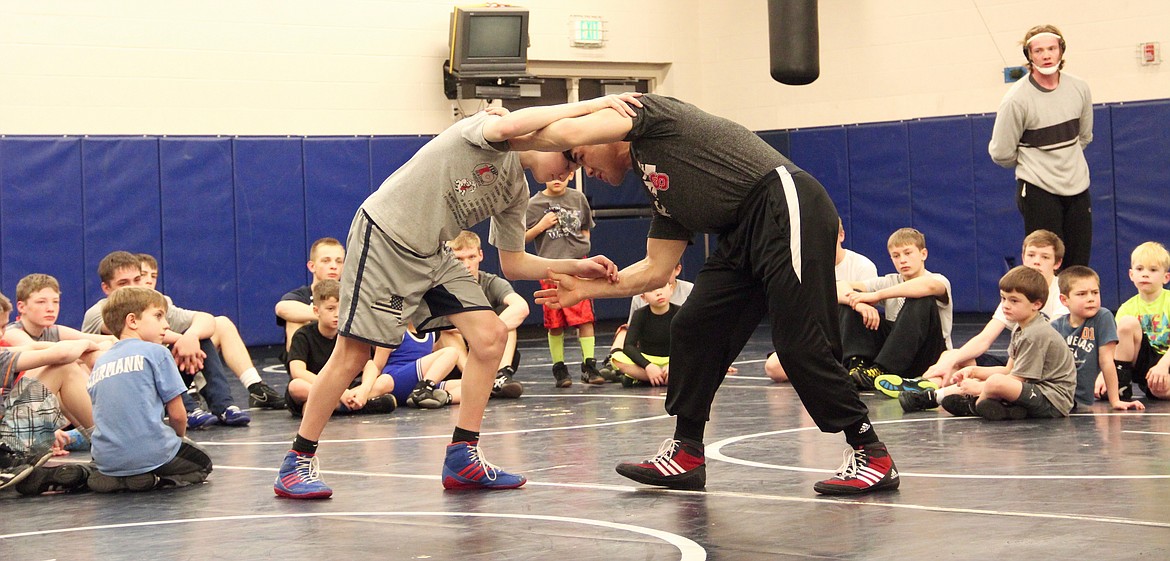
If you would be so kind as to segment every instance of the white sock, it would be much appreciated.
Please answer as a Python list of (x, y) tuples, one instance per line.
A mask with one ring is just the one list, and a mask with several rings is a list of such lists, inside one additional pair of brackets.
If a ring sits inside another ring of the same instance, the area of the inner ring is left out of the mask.
[(241, 382), (246, 388), (251, 386), (256, 383), (262, 382), (262, 378), (254, 367), (250, 367), (238, 376)]
[(958, 385), (951, 385), (935, 390), (935, 395), (937, 401), (941, 402), (942, 398), (948, 395), (955, 394), (959, 393), (959, 389)]

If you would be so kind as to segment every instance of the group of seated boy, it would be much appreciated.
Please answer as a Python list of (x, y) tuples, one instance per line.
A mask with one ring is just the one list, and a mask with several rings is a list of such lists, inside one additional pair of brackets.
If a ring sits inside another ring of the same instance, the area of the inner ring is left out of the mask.
[[(81, 331), (56, 323), (62, 291), (50, 275), (30, 274), (16, 285), (16, 321), (7, 322), (0, 343), (3, 412), (0, 418), (0, 489), (13, 485), (22, 495), (90, 489), (98, 492), (137, 491), (202, 483), (213, 467), (209, 456), (185, 436), (187, 430), (211, 425), (244, 426), (251, 416), (234, 403), (227, 378), (229, 372), (248, 389), (250, 406), (285, 408), (299, 416), (316, 376), (331, 354), (338, 333), (339, 282), (345, 259), (344, 246), (334, 238), (323, 238), (312, 244), (308, 266), (313, 283), (286, 293), (274, 310), (285, 330), (289, 381), (283, 398), (261, 380), (234, 324), (226, 317), (180, 308), (156, 290), (158, 266), (152, 256), (118, 251), (104, 257), (97, 268), (105, 297), (86, 311)], [(1135, 382), (1148, 400), (1170, 399), (1170, 290), (1170, 252), (1156, 242), (1144, 242), (1132, 252), (1129, 276), (1139, 292), (1113, 313), (1100, 306), (1100, 277), (1089, 267), (1075, 266), (1059, 272), (1064, 245), (1054, 233), (1039, 229), (1024, 238), (1022, 262), (999, 280), (1001, 304), (982, 331), (957, 349), (951, 344), (952, 304), (950, 282), (926, 269), (926, 237), (910, 227), (892, 233), (886, 245), (896, 272), (881, 277), (870, 259), (843, 248), (844, 230), (840, 231), (836, 258), (843, 360), (857, 387), (898, 399), (906, 413), (940, 407), (951, 414), (996, 420), (1064, 417), (1103, 398), (1116, 410), (1143, 410), (1145, 405), (1132, 399)], [(460, 402), (460, 372), (469, 350), (457, 330), (419, 332), (412, 325), (396, 349), (377, 349), (336, 406), (335, 413), (386, 413), (403, 403), (426, 410)], [(620, 327), (599, 375), (627, 386), (666, 384), (669, 376), (670, 322), (693, 285), (677, 278), (678, 266), (669, 284), (633, 299), (628, 323)], [(480, 284), (510, 334), (491, 395), (516, 399), (524, 388), (514, 377), (517, 368), (516, 329), (529, 313), (528, 303), (502, 278), (478, 269), (483, 256), (478, 235), (465, 231), (447, 246)], [(43, 467), (49, 457), (88, 448), (94, 461)], [(772, 380), (785, 381), (783, 349), (768, 356), (764, 370)], [(1012, 332), (1006, 360), (986, 353), (1005, 328)], [(0, 294), (0, 313), (8, 318), (13, 305)]]
[[(1170, 253), (1160, 244), (1148, 241), (1133, 250), (1129, 275), (1139, 293), (1119, 307), (1116, 317), (1100, 305), (1100, 279), (1092, 269), (1079, 265), (1060, 270), (1065, 247), (1057, 235), (1045, 230), (1034, 231), (1025, 238), (1021, 256), (1023, 264), (1008, 271), (999, 281), (1000, 304), (982, 331), (957, 349), (951, 344), (952, 306), (950, 283), (944, 276), (926, 270), (926, 237), (912, 228), (903, 228), (891, 234), (886, 247), (897, 272), (879, 277), (871, 261), (841, 247), (845, 232), (839, 234), (837, 258), (838, 295), (843, 363), (858, 388), (897, 399), (906, 413), (940, 407), (955, 416), (978, 416), (990, 420), (1061, 417), (1105, 399), (1114, 410), (1144, 410), (1144, 404), (1133, 400), (1132, 386), (1135, 382), (1148, 400), (1170, 399), (1170, 324), (1170, 297), (1163, 285), (1170, 281)], [(764, 370), (776, 382), (785, 381), (782, 348), (768, 357)], [(1011, 335), (1006, 359), (987, 353), (1006, 327)]]
[[(468, 348), (457, 329), (444, 329), (438, 335), (432, 330), (420, 331), (413, 324), (395, 349), (377, 349), (335, 407), (335, 414), (386, 413), (395, 410), (400, 403), (424, 409), (433, 409), (460, 402), (460, 374), (467, 361)], [(286, 363), (290, 379), (285, 395), (288, 408), (294, 416), (300, 416), (317, 374), (331, 355), (338, 334), (339, 280), (345, 261), (345, 248), (335, 238), (322, 238), (312, 244), (307, 268), (313, 276), (312, 284), (287, 292), (275, 306), (276, 320), (286, 328)], [(480, 238), (474, 232), (464, 231), (456, 238), (447, 242), (447, 247), (477, 281), (509, 331), (506, 348), (492, 392), (493, 397), (518, 398), (523, 392), (523, 384), (513, 379), (519, 360), (516, 344), (516, 330), (529, 313), (528, 304), (504, 279), (478, 269), (483, 256)]]

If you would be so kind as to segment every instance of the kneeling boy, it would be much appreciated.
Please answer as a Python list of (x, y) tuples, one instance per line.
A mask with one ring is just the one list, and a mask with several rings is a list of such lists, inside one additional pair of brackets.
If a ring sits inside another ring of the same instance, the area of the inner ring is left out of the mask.
[[(212, 462), (206, 453), (184, 437), (187, 427), (187, 415), (181, 399), (186, 389), (171, 353), (161, 343), (168, 328), (166, 317), (167, 303), (163, 296), (154, 290), (140, 287), (124, 287), (111, 293), (102, 313), (104, 324), (114, 333), (118, 333), (119, 342), (97, 360), (89, 381), (89, 392), (92, 399), (96, 426), (92, 438), (92, 454), (96, 468), (89, 474), (88, 485), (95, 492), (146, 491), (157, 487), (181, 486), (203, 482), (212, 470)], [(165, 413), (168, 421), (165, 425), (161, 420)]]

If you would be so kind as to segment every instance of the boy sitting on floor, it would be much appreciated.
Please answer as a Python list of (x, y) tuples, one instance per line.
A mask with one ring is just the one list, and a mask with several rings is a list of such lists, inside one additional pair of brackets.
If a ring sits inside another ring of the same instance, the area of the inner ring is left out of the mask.
[(1043, 274), (1027, 266), (1017, 266), (1002, 277), (999, 284), (1003, 316), (1017, 325), (1012, 334), (1007, 365), (990, 367), (972, 366), (961, 369), (954, 375), (955, 383), (938, 390), (902, 393), (899, 399), (905, 411), (921, 410), (940, 406), (955, 416), (980, 416), (989, 420), (1036, 418), (1056, 418), (1067, 416), (1073, 407), (1073, 397), (1076, 387), (1076, 370), (1073, 363), (1073, 356), (1064, 340), (1040, 312), (1047, 300), (1049, 289)]
[[(95, 429), (92, 434), (93, 464), (84, 483), (78, 480), (76, 486), (86, 485), (95, 492), (146, 491), (159, 487), (178, 487), (203, 482), (212, 470), (212, 462), (205, 452), (184, 437), (187, 427), (187, 414), (181, 399), (186, 389), (172, 355), (161, 344), (168, 328), (166, 317), (167, 300), (155, 290), (139, 287), (125, 287), (111, 293), (102, 313), (104, 324), (119, 336), (119, 342), (97, 359), (88, 384), (94, 408)], [(41, 469), (30, 478), (42, 482), (65, 479), (52, 471), (78, 470), (75, 464)], [(35, 494), (42, 489), (32, 488), (25, 494)]]
[[(288, 370), (290, 378), (285, 398), (289, 410), (295, 417), (301, 417), (312, 386), (317, 381), (317, 374), (332, 354), (337, 338), (339, 314), (339, 284), (337, 280), (323, 279), (313, 286), (313, 313), (318, 319), (302, 326), (294, 333), (288, 353)], [(389, 393), (393, 388), (392, 380), (382, 378), (373, 363), (367, 361), (362, 373), (343, 394), (334, 411), (335, 414), (358, 413), (388, 413), (394, 410), (397, 404), (393, 395)]]
[(671, 302), (671, 296), (674, 290), (674, 284), (667, 285), (641, 295), (647, 306), (635, 311), (626, 335), (623, 350), (613, 354), (612, 364), (623, 373), (622, 384), (626, 387), (648, 384), (655, 386), (666, 385), (669, 374), (670, 337), (670, 325), (680, 306)]

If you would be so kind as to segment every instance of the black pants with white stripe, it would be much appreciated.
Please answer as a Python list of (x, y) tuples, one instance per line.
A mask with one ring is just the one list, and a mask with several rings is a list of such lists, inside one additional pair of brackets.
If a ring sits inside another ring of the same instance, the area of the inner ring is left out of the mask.
[(766, 314), (770, 318), (773, 340), (779, 359), (807, 410), (822, 431), (838, 432), (865, 419), (868, 412), (842, 365), (834, 271), (838, 218), (834, 205), (819, 182), (802, 170), (791, 175), (782, 167), (761, 180), (741, 206), (736, 228), (719, 236), (719, 244), (697, 276), (693, 290), (671, 325), (671, 362), (666, 408), (670, 414), (697, 420), (708, 420), (712, 401), (730, 366)]

